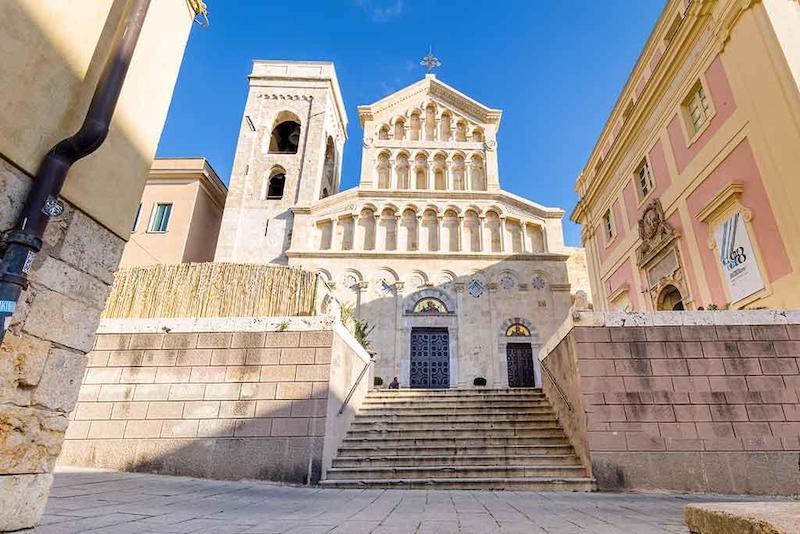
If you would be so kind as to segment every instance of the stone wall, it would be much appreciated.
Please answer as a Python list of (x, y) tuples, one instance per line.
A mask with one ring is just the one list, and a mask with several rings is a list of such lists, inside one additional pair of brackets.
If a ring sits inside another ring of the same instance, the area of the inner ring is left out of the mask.
[(658, 489), (730, 493), (793, 494), (800, 492), (800, 396), (800, 312), (755, 311), (751, 312), (670, 312), (649, 314), (581, 313), (544, 346), (541, 356), (545, 365), (563, 358), (561, 351), (566, 341), (576, 361), (588, 441), (594, 475), (601, 489)]
[[(41, 517), (52, 480), (51, 473), (68, 425), (68, 415), (75, 405), (86, 361), (85, 353), (91, 349), (94, 335), (113, 277), (112, 273), (121, 258), (124, 242), (71, 204), (65, 202), (65, 212), (48, 226), (42, 251), (37, 255), (30, 272), (30, 287), (24, 293), (0, 348), (0, 531), (34, 526)], [(11, 229), (32, 181), (22, 172), (0, 157), (0, 231)]]
[[(89, 358), (77, 406), (71, 420), (60, 464), (226, 479), (260, 479), (293, 483), (314, 483), (321, 478), (327, 426), (335, 426), (342, 400), (369, 358), (341, 325), (329, 317), (156, 319), (104, 320)], [(363, 396), (355, 395), (351, 404), (355, 409)], [(328, 444), (335, 452), (339, 442)]]
[(542, 389), (548, 398), (558, 419), (575, 450), (576, 455), (580, 458), (582, 465), (588, 466), (591, 477), (591, 462), (587, 440), (586, 420), (581, 393), (580, 377), (578, 371), (578, 364), (574, 347), (574, 340), (570, 335), (562, 339), (550, 352), (548, 358), (542, 362)]

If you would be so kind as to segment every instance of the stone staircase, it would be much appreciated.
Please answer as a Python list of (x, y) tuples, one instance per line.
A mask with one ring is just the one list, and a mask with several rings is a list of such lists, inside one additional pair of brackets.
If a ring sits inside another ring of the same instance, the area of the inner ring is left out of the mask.
[(475, 489), (553, 491), (590, 491), (594, 489), (594, 481), (576, 456), (547, 399), (540, 389), (456, 390), (378, 390), (369, 393), (354, 420), (322, 485), (341, 488)]

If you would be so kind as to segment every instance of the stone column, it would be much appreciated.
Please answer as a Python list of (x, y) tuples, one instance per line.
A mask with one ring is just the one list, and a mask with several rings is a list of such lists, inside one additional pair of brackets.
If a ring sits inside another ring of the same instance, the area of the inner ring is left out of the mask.
[(338, 217), (334, 216), (331, 222), (331, 245), (330, 249), (334, 251), (342, 249), (342, 238), (339, 234), (343, 229), (340, 222)]
[(480, 226), (480, 240), (483, 253), (491, 252), (491, 232), (488, 226), (488, 222), (485, 216), (479, 216)]
[(382, 215), (377, 213), (374, 215), (375, 223), (375, 241), (373, 250), (378, 251), (386, 251), (386, 238), (388, 233), (388, 229), (384, 223)]
[(364, 250), (365, 234), (365, 229), (361, 222), (361, 214), (357, 214), (353, 216), (353, 237), (352, 250), (357, 251)]
[(397, 175), (395, 167), (397, 161), (393, 158), (389, 158), (389, 167), (388, 171), (389, 173), (389, 179), (388, 181), (390, 189), (399, 189), (399, 185), (397, 182)]
[(467, 236), (465, 230), (464, 220), (464, 216), (458, 216), (459, 224), (458, 228), (459, 234), (460, 252), (470, 252), (470, 247), (467, 241)]

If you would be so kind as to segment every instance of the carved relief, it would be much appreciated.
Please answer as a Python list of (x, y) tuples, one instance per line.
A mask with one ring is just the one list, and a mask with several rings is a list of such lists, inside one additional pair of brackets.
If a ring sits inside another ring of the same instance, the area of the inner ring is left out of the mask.
[(674, 230), (670, 224), (666, 221), (662, 207), (659, 199), (655, 199), (648, 204), (642, 216), (638, 223), (639, 235), (641, 243), (637, 249), (637, 264), (642, 267), (655, 257), (655, 255), (675, 239), (679, 236)]

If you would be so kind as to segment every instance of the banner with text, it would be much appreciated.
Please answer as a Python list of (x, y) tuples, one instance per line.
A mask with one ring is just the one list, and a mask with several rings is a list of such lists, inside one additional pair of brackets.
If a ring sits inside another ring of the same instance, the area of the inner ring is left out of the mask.
[(743, 217), (737, 212), (717, 228), (715, 235), (716, 243), (722, 270), (729, 292), (732, 304), (751, 295), (764, 288), (764, 284), (756, 258)]

